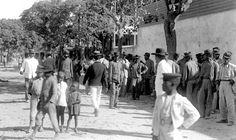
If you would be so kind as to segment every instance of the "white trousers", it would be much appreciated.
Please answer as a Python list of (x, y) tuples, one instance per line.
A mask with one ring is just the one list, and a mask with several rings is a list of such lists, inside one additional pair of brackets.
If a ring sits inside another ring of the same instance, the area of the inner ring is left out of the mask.
[(102, 86), (90, 86), (89, 89), (89, 95), (91, 95), (91, 99), (92, 99), (93, 106), (95, 109), (99, 109), (101, 97), (102, 90)]

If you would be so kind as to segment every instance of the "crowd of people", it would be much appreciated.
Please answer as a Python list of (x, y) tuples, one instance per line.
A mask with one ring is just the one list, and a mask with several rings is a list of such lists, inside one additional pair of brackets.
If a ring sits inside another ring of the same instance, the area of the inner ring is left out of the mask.
[[(113, 109), (118, 107), (118, 97), (123, 96), (130, 97), (134, 100), (140, 100), (140, 95), (152, 95), (156, 97), (153, 120), (153, 140), (163, 137), (172, 137), (168, 134), (175, 131), (166, 128), (173, 124), (174, 120), (169, 118), (174, 114), (170, 110), (172, 103), (179, 100), (183, 110), (177, 112), (177, 117), (184, 118), (181, 111), (185, 110), (190, 116), (187, 122), (182, 120), (175, 128), (183, 127), (187, 128), (193, 124), (199, 117), (207, 119), (219, 109), (221, 118), (217, 123), (227, 123), (228, 127), (234, 125), (235, 109), (234, 101), (236, 72), (236, 66), (230, 62), (232, 53), (228, 51), (224, 53), (222, 58), (220, 58), (220, 50), (217, 46), (211, 50), (208, 49), (201, 53), (196, 54), (196, 61), (190, 52), (185, 52), (183, 58), (178, 60), (180, 54), (174, 54), (173, 60), (169, 59), (168, 53), (163, 48), (157, 48), (155, 53), (151, 53), (146, 52), (144, 55), (145, 62), (141, 61), (141, 56), (124, 53), (120, 55), (116, 53), (107, 55), (102, 54), (98, 51), (95, 51), (86, 59), (78, 61), (71, 60), (68, 52), (64, 52), (64, 59), (59, 68), (56, 64), (56, 60), (48, 53), (45, 60), (43, 54), (35, 58), (33, 50), (30, 49), (25, 58), (20, 69), (20, 74), (23, 74), (25, 78), (25, 101), (30, 100), (30, 120), (29, 131), (33, 130), (34, 120), (35, 124), (34, 130), (31, 136), (34, 137), (37, 131), (42, 131), (44, 114), (48, 113), (57, 137), (59, 132), (64, 132), (64, 112), (67, 106), (69, 116), (66, 131), (68, 131), (71, 119), (74, 115), (75, 123), (75, 132), (77, 132), (78, 122), (78, 118), (80, 111), (81, 94), (79, 90), (79, 81), (87, 87), (87, 94), (91, 95), (95, 117), (99, 116), (99, 109), (102, 90), (110, 96), (109, 104), (109, 108)], [(167, 100), (161, 109), (160, 106), (160, 98), (165, 98), (162, 100)], [(156, 64), (150, 59), (150, 55), (155, 55)], [(78, 79), (83, 73), (85, 74), (82, 82)], [(170, 81), (170, 85), (166, 84)], [(187, 101), (184, 97), (187, 97)]]

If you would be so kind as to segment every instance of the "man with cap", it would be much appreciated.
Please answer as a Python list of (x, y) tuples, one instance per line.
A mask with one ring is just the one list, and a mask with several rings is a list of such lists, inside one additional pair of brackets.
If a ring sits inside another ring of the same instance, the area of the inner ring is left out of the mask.
[(100, 59), (102, 54), (98, 51), (96, 51), (95, 50), (94, 55), (95, 62), (90, 66), (89, 67), (86, 73), (83, 81), (84, 86), (88, 80), (89, 92), (90, 96), (91, 95), (94, 108), (94, 111), (95, 117), (98, 117), (99, 113), (100, 101), (101, 99), (102, 85), (105, 85), (107, 88), (106, 73), (106, 69), (105, 65), (101, 63), (99, 59)]
[(200, 114), (202, 118), (209, 119), (212, 107), (213, 94), (214, 86), (215, 88), (214, 84), (216, 80), (219, 69), (219, 67), (217, 63), (212, 60), (212, 52), (208, 49), (204, 51), (204, 61), (202, 65), (201, 70), (199, 74), (200, 81), (202, 81), (201, 87), (198, 93), (198, 107)]
[(72, 81), (73, 75), (73, 65), (72, 61), (69, 57), (69, 52), (66, 51), (65, 55), (65, 59), (62, 63), (62, 67), (61, 72), (62, 70), (65, 74), (65, 81), (69, 87)]
[(161, 95), (164, 93), (162, 89), (163, 77), (163, 73), (172, 73), (172, 67), (168, 62), (166, 58), (166, 54), (165, 50), (161, 48), (157, 48), (155, 53), (152, 53), (152, 55), (155, 55), (155, 58), (157, 66), (156, 75), (155, 82), (155, 86), (156, 96)]
[(199, 68), (197, 62), (196, 62), (193, 60), (192, 59), (191, 53), (189, 53), (184, 57), (186, 58), (186, 62), (183, 69), (182, 83), (182, 87), (183, 87), (185, 91), (186, 89), (186, 96), (189, 101), (193, 104), (195, 105), (193, 106), (197, 106), (197, 102), (195, 101), (197, 101), (196, 97), (193, 96), (193, 87), (194, 89), (193, 85), (195, 84), (195, 79), (198, 77), (196, 77), (199, 72)]
[(220, 83), (219, 86), (219, 104), (221, 120), (216, 123), (228, 123), (228, 126), (230, 126), (234, 125), (235, 111), (235, 106), (234, 102), (235, 96), (234, 98), (235, 93), (233, 93), (232, 86), (235, 82), (236, 78), (236, 65), (230, 63), (232, 53), (229, 51), (228, 51), (224, 53), (223, 58), (223, 62), (220, 66), (219, 74), (218, 77), (217, 81)]
[(109, 108), (112, 109), (117, 107), (118, 100), (121, 81), (121, 70), (122, 64), (118, 61), (118, 57), (120, 57), (116, 54), (114, 54), (113, 57), (113, 61), (110, 62), (109, 67), (109, 72), (108, 72), (110, 92), (110, 97)]
[(142, 74), (147, 73), (145, 72), (149, 69), (148, 68), (144, 63), (140, 61), (140, 56), (136, 55), (134, 58), (134, 61), (130, 67), (132, 80), (132, 96), (133, 100), (139, 100), (141, 94), (141, 90), (142, 84), (141, 86), (142, 78)]
[(152, 139), (155, 140), (183, 140), (183, 138), (179, 129), (186, 129), (190, 127), (192, 125), (198, 120), (200, 116), (199, 113), (196, 108), (192, 105), (190, 101), (184, 97), (177, 93), (177, 86), (179, 85), (181, 77), (181, 74), (173, 73), (163, 73), (163, 89), (165, 93), (161, 95), (158, 95), (156, 101), (157, 106), (155, 107), (153, 115), (153, 120), (152, 129), (153, 131), (152, 135), (153, 135)]
[(29, 52), (27, 53), (29, 57), (25, 59), (23, 63), (21, 68), (20, 69), (20, 74), (23, 74), (25, 78), (25, 98), (26, 102), (28, 102), (30, 94), (29, 91), (30, 87), (32, 84), (32, 79), (36, 77), (36, 71), (38, 64), (39, 64), (37, 59), (34, 58), (34, 54), (33, 49), (29, 49)]
[(56, 110), (57, 98), (57, 82), (53, 75), (53, 69), (50, 67), (44, 67), (44, 74), (45, 78), (43, 81), (42, 90), (39, 99), (40, 100), (37, 107), (38, 111), (37, 115), (36, 116), (36, 121), (34, 130), (30, 137), (33, 139), (34, 139), (37, 132), (42, 125), (42, 120), (46, 114), (48, 114), (55, 132), (54, 138), (58, 137), (60, 131), (58, 123)]
[(144, 89), (145, 95), (150, 95), (152, 93), (153, 89), (153, 84), (152, 80), (153, 82), (154, 72), (154, 63), (150, 58), (150, 53), (145, 52), (147, 53), (144, 54), (145, 62), (146, 60), (145, 65), (146, 65), (148, 69), (144, 75), (143, 74), (144, 78)]

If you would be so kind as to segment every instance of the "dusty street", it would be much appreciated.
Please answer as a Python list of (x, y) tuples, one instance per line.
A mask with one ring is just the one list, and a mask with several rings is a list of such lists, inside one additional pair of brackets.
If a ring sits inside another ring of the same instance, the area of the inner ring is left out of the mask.
[[(61, 139), (65, 140), (66, 139), (71, 140), (75, 139), (88, 140), (151, 140), (151, 126), (152, 112), (154, 101), (155, 100), (148, 96), (142, 96), (140, 101), (132, 101), (126, 98), (121, 98), (120, 101), (119, 108), (114, 110), (108, 109), (108, 95), (102, 95), (100, 116), (96, 118), (92, 113), (93, 111), (89, 96), (83, 93), (82, 99), (81, 114), (79, 118), (79, 133), (77, 134), (71, 129), (69, 133), (65, 133), (61, 134)], [(10, 82), (0, 82), (0, 139), (5, 140), (24, 139), (28, 134), (24, 131), (27, 129), (29, 122), (29, 103), (24, 102), (24, 81), (22, 76), (13, 68), (9, 68), (6, 70), (0, 67), (0, 78), (8, 79)], [(188, 130), (183, 130), (184, 140), (236, 140), (236, 125), (229, 127), (224, 124), (219, 124), (215, 123), (217, 115), (208, 120), (200, 119), (197, 123)], [(50, 122), (47, 115), (44, 123), (45, 131), (37, 133), (36, 138), (40, 140), (48, 139), (52, 139), (54, 133)], [(85, 89), (82, 85), (81, 89)], [(73, 121), (71, 126), (73, 129)], [(66, 115), (66, 121), (68, 116)]]

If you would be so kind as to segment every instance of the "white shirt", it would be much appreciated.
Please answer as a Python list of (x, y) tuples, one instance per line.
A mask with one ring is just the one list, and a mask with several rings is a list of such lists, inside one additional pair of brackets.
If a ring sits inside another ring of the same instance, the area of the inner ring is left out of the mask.
[(39, 63), (38, 64), (38, 60), (33, 57), (34, 58), (26, 58), (24, 61), (20, 70), (22, 72), (24, 72), (24, 77), (27, 78), (31, 79), (32, 78), (36, 77), (36, 73), (37, 67)]
[(172, 73), (172, 66), (164, 59), (162, 60), (161, 60), (157, 66), (157, 70), (156, 75), (155, 84), (156, 96), (161, 95), (164, 93), (162, 88), (163, 80), (163, 73)]
[(128, 78), (128, 71), (130, 64), (130, 63), (127, 59), (123, 60), (123, 58), (121, 61), (122, 65), (122, 69), (121, 69), (124, 74), (124, 77), (127, 78)]
[(67, 106), (66, 97), (66, 91), (68, 86), (67, 85), (64, 81), (60, 81), (62, 82), (58, 83), (57, 87), (58, 95), (58, 100), (57, 105), (66, 107)]

